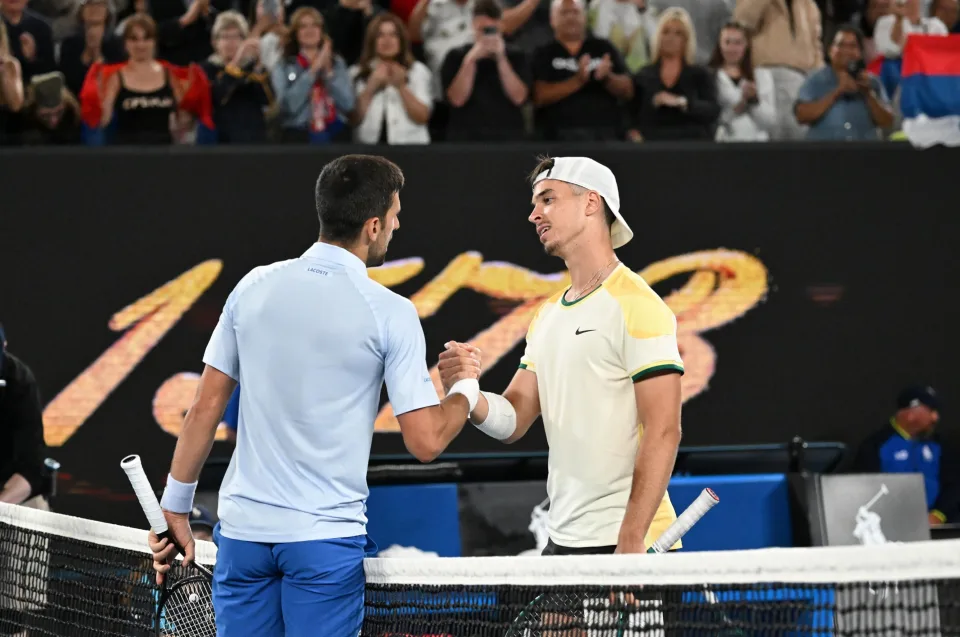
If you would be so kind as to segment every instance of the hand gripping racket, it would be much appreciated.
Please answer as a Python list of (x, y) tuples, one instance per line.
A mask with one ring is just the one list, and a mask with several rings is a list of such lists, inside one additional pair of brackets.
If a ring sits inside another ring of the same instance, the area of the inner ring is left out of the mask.
[[(171, 585), (171, 572), (164, 579), (164, 587), (159, 597), (156, 621), (156, 636), (161, 637), (216, 637), (215, 614), (212, 599), (212, 572), (195, 561), (189, 567), (193, 572), (180, 577)], [(166, 538), (182, 556), (185, 552), (171, 534), (157, 498), (142, 467), (139, 455), (130, 455), (122, 460), (121, 466), (127, 475), (153, 531), (162, 539)]]
[[(513, 621), (504, 637), (523, 637), (536, 634), (554, 634), (548, 626), (552, 623), (556, 624), (556, 634), (565, 634), (563, 630), (570, 630), (577, 620), (575, 616), (585, 612), (595, 614), (596, 610), (589, 610), (588, 606), (597, 608), (607, 606), (618, 597), (618, 605), (622, 607), (625, 600), (632, 605), (636, 605), (637, 601), (632, 594), (611, 593), (611, 600), (595, 599), (581, 600), (578, 595), (566, 593), (540, 593), (525, 607)], [(651, 553), (666, 553), (714, 506), (719, 502), (718, 496), (710, 489), (704, 489), (700, 494), (657, 539), (646, 552)], [(616, 627), (615, 637), (623, 637), (627, 628), (627, 618), (624, 610), (619, 610), (615, 621)]]

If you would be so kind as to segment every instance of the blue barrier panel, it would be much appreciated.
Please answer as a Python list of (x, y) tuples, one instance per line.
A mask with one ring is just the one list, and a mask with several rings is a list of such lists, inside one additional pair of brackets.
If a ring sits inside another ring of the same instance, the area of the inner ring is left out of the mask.
[(460, 557), (461, 551), (458, 494), (458, 487), (454, 484), (433, 484), (435, 485), (385, 486), (371, 488), (367, 503), (368, 533), (382, 550), (397, 545), (435, 552), (441, 557)]
[(788, 485), (783, 474), (758, 474), (735, 476), (704, 476), (674, 477), (669, 484), (669, 494), (678, 513), (691, 504), (704, 488), (712, 488), (721, 500), (683, 539), (684, 551), (701, 551), (749, 549), (793, 546)]

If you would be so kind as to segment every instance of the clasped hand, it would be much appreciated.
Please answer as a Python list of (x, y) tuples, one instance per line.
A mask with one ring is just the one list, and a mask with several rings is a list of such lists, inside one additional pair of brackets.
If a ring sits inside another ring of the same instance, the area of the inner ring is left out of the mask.
[(448, 392), (454, 383), (460, 380), (469, 378), (478, 379), (482, 371), (482, 354), (480, 349), (470, 344), (451, 341), (444, 344), (445, 350), (439, 355), (438, 369), (444, 390)]

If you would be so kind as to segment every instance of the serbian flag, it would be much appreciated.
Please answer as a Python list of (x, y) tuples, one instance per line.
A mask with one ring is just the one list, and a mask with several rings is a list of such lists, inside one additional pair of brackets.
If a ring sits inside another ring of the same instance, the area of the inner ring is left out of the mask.
[[(214, 137), (213, 107), (209, 82), (203, 70), (195, 63), (183, 68), (161, 60), (160, 62), (179, 83), (182, 93), (182, 98), (178, 108), (195, 116), (200, 124), (197, 133), (198, 144)], [(102, 114), (102, 97), (100, 89), (112, 75), (125, 66), (126, 62), (117, 64), (93, 63), (87, 73), (79, 96), (82, 121), (91, 144), (102, 143), (102, 130), (100, 125)]]
[(960, 146), (960, 35), (940, 36), (911, 34), (907, 39), (903, 54), (900, 107), (903, 115), (903, 131), (913, 145), (924, 148), (940, 144), (951, 146)]

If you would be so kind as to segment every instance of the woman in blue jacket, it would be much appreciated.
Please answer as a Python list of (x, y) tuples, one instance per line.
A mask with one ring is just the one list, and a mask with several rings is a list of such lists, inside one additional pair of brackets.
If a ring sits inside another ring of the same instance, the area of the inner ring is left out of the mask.
[(346, 123), (355, 106), (355, 97), (346, 64), (340, 56), (334, 54), (332, 40), (324, 33), (322, 15), (313, 7), (302, 7), (293, 13), (282, 59), (273, 69), (271, 79), (279, 108), (282, 141), (293, 143), (327, 143), (341, 139), (349, 139)]

